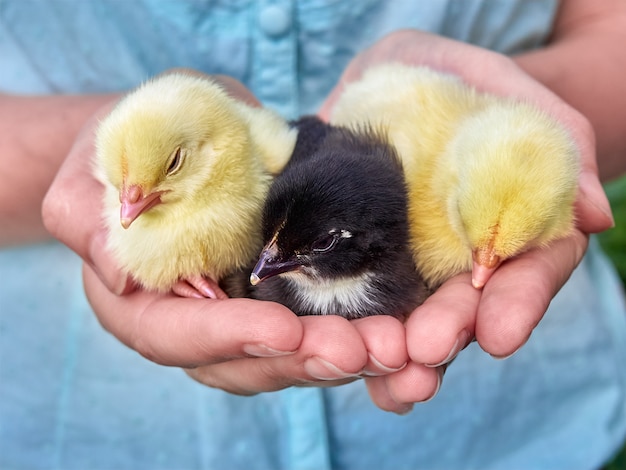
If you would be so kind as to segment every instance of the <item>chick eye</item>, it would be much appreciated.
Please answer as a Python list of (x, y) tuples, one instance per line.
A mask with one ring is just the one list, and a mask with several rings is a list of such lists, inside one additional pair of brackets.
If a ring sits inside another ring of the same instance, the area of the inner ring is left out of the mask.
[(320, 253), (330, 251), (335, 245), (337, 243), (338, 237), (336, 233), (330, 233), (318, 239), (313, 243), (311, 247), (313, 252)]
[(178, 147), (173, 154), (170, 160), (169, 165), (167, 169), (167, 175), (169, 176), (177, 172), (181, 167), (182, 161), (183, 159), (181, 147)]

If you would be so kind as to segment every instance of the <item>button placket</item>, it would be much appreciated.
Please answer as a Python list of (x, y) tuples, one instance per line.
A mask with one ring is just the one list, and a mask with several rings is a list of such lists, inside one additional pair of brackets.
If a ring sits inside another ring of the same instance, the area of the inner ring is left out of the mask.
[(252, 85), (258, 99), (266, 106), (273, 108), (286, 118), (296, 118), (298, 113), (297, 48), (297, 33), (294, 22), (295, 3), (289, 0), (272, 1), (267, 0), (259, 2), (255, 17), (256, 25), (253, 46), (253, 51)]

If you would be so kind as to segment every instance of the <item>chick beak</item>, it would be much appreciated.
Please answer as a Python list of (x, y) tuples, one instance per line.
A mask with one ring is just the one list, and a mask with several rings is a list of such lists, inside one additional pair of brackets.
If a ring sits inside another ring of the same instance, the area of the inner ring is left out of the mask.
[(501, 263), (500, 257), (495, 254), (492, 247), (488, 246), (489, 247), (478, 248), (473, 251), (473, 258), (472, 281), (473, 286), (477, 289), (481, 289), (486, 283)]
[(301, 264), (296, 259), (284, 259), (280, 256), (274, 239), (264, 248), (260, 255), (259, 259), (254, 268), (250, 277), (250, 282), (254, 287), (265, 279), (287, 272), (294, 271), (300, 268)]
[(120, 217), (121, 225), (126, 229), (131, 225), (134, 220), (142, 214), (161, 202), (161, 197), (164, 191), (157, 191), (150, 193), (146, 196), (143, 195), (142, 187), (138, 185), (132, 185), (128, 186), (123, 186), (120, 192), (120, 203), (121, 201)]

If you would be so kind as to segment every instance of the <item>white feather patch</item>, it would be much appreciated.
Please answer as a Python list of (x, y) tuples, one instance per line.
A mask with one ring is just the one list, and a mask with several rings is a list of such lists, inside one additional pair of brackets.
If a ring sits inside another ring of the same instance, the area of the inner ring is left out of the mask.
[(372, 272), (368, 272), (352, 277), (328, 280), (310, 276), (300, 272), (289, 272), (281, 275), (296, 287), (298, 297), (304, 307), (319, 314), (340, 314), (338, 307), (354, 315), (364, 315), (369, 311), (380, 306), (374, 299), (374, 290), (373, 281), (375, 276)]

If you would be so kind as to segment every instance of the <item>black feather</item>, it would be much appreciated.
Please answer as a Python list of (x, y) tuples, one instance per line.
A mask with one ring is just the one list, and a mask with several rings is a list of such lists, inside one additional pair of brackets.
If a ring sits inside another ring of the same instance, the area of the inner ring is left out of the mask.
[(314, 155), (317, 151), (332, 127), (315, 116), (305, 116), (290, 123), (292, 127), (298, 128), (298, 134), (294, 149), (286, 168), (309, 158)]
[[(409, 237), (406, 188), (401, 164), (392, 147), (369, 129), (358, 133), (343, 128), (331, 126), (309, 116), (297, 122), (300, 132), (292, 159), (281, 175), (276, 178), (269, 192), (263, 216), (263, 236), (266, 244), (275, 238), (275, 252), (271, 261), (279, 260), (297, 265), (297, 269), (264, 279), (253, 290), (253, 298), (281, 302), (299, 315), (334, 313), (349, 318), (380, 314), (389, 314), (400, 317), (410, 312), (426, 298), (427, 291), (414, 266), (409, 248)], [(328, 292), (335, 290), (344, 285), (347, 291), (332, 297)], [(311, 289), (318, 294), (310, 295)], [(362, 287), (361, 296), (356, 295)]]

